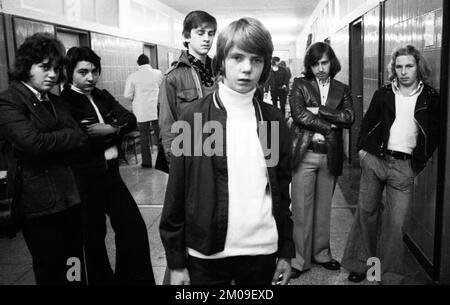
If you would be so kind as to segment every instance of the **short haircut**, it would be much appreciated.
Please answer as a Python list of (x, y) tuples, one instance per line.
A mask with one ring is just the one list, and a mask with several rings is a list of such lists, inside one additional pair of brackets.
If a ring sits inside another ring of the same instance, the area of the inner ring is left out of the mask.
[(421, 52), (411, 45), (407, 45), (406, 47), (399, 48), (394, 51), (391, 56), (391, 60), (388, 66), (389, 72), (389, 80), (392, 81), (398, 77), (395, 70), (396, 61), (399, 56), (405, 56), (410, 55), (414, 57), (416, 61), (418, 68), (418, 79), (424, 83), (428, 83), (428, 80), (431, 75), (431, 69), (428, 64), (424, 57), (422, 56)]
[(137, 63), (140, 67), (142, 65), (146, 65), (150, 64), (150, 60), (148, 56), (144, 54), (141, 54), (138, 58)]
[[(191, 33), (192, 29), (195, 29), (200, 27), (204, 25), (208, 25), (213, 27), (215, 32), (217, 29), (217, 22), (215, 18), (211, 15), (205, 11), (197, 10), (198, 11), (193, 11), (191, 12), (185, 17), (183, 25), (183, 31), (182, 33), (183, 37), (187, 39), (190, 38)], [(184, 41), (184, 45), (187, 49), (189, 43), (185, 42)]]
[(79, 62), (84, 61), (92, 63), (98, 70), (100, 75), (101, 71), (101, 59), (91, 48), (87, 47), (73, 47), (67, 52), (66, 61), (66, 71), (69, 84), (73, 82), (73, 74), (76, 67)]
[(330, 63), (330, 77), (333, 78), (341, 71), (341, 65), (334, 52), (332, 48), (329, 44), (322, 42), (317, 42), (309, 47), (306, 53), (304, 60), (304, 67), (305, 71), (304, 73), (306, 78), (313, 78), (314, 76), (312, 71), (312, 67), (320, 61), (324, 55), (328, 56)]
[(264, 66), (262, 74), (258, 83), (262, 87), (269, 77), (271, 69), (271, 60), (274, 49), (271, 34), (263, 25), (260, 21), (249, 17), (245, 17), (233, 22), (224, 29), (219, 35), (217, 41), (217, 46), (216, 55), (213, 61), (213, 65), (214, 75), (219, 78), (226, 77), (226, 73), (224, 63), (229, 51), (235, 46), (246, 52), (256, 54), (264, 58)]
[(14, 65), (10, 75), (13, 80), (26, 82), (30, 80), (30, 69), (34, 64), (38, 64), (48, 59), (50, 64), (53, 64), (56, 70), (59, 74), (58, 83), (62, 82), (64, 78), (63, 70), (65, 61), (65, 47), (55, 36), (49, 33), (37, 33), (25, 39), (24, 43), (18, 48)]

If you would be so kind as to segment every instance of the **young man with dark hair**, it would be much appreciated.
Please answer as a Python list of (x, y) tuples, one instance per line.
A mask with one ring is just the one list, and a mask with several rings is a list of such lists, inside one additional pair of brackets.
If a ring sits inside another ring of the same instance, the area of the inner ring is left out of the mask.
[[(379, 257), (381, 264), (381, 283), (386, 284), (403, 284), (405, 274), (403, 269), (404, 249), (403, 236), (413, 192), (414, 179), (425, 167), (428, 160), (433, 154), (439, 139), (439, 94), (426, 83), (431, 73), (425, 60), (421, 54), (415, 47), (409, 45), (394, 51), (389, 66), (391, 84), (376, 90), (369, 108), (362, 122), (358, 143), (359, 155), (362, 169), (359, 198), (359, 202), (353, 226), (349, 234), (342, 264), (349, 272), (349, 281), (360, 282), (366, 278), (367, 262), (370, 257)], [(383, 190), (387, 191), (383, 214), (381, 207)]]
[[(146, 226), (135, 201), (121, 177), (119, 170), (119, 158), (121, 144), (123, 136), (136, 128), (136, 120), (135, 116), (119, 104), (111, 94), (105, 90), (95, 88), (101, 74), (101, 59), (92, 49), (85, 47), (74, 47), (67, 52), (67, 74), (69, 81), (61, 95), (72, 115), (89, 136), (88, 149), (74, 158), (75, 168), (80, 178), (80, 188), (84, 197), (84, 221), (86, 253), (86, 262), (88, 274), (88, 280), (90, 284), (155, 284), (150, 257), (150, 251)], [(111, 269), (105, 245), (106, 227), (106, 214), (108, 215), (115, 233), (116, 251), (116, 266), (114, 275)]]
[(0, 157), (7, 170), (8, 190), (15, 199), (18, 215), (22, 217), (21, 228), (25, 242), (32, 257), (34, 274), (37, 285), (64, 285), (85, 283), (84, 274), (81, 274), (80, 282), (70, 282), (67, 276), (69, 259), (78, 258), (84, 267), (81, 213), (81, 200), (69, 156), (86, 145), (87, 137), (64, 107), (61, 99), (49, 91), (61, 82), (63, 75), (65, 49), (61, 42), (49, 33), (39, 33), (28, 37), (16, 52), (16, 58), (11, 75), (13, 80), (8, 89), (0, 93)]
[(170, 162), (171, 152), (171, 145), (175, 135), (171, 131), (173, 123), (177, 121), (181, 113), (190, 103), (211, 93), (214, 89), (214, 82), (212, 72), (212, 63), (211, 58), (207, 55), (211, 48), (217, 28), (217, 23), (215, 18), (209, 14), (203, 11), (192, 11), (185, 17), (182, 34), (185, 40), (184, 44), (187, 50), (182, 52), (176, 64), (165, 74), (160, 88), (159, 101), (160, 108), (159, 121), (161, 132), (162, 143), (168, 162)]
[(142, 161), (142, 167), (147, 168), (152, 168), (152, 159), (150, 145), (151, 140), (150, 137), (150, 125), (152, 126), (156, 136), (159, 140), (159, 130), (157, 104), (159, 89), (163, 78), (161, 71), (152, 68), (150, 64), (150, 59), (145, 54), (141, 54), (138, 59), (139, 70), (131, 74), (127, 79), (124, 92), (124, 97), (132, 101), (133, 112), (137, 119), (140, 136), (140, 141)]
[[(259, 21), (251, 18), (243, 18), (230, 24), (219, 36), (217, 43), (217, 54), (214, 60), (214, 69), (219, 88), (213, 93), (190, 105), (180, 117), (180, 126), (187, 126), (194, 131), (197, 124), (215, 126), (209, 133), (192, 133), (184, 139), (183, 134), (178, 135), (188, 142), (180, 152), (174, 149), (170, 174), (160, 226), (160, 232), (171, 274), (171, 283), (178, 285), (230, 285), (233, 281), (238, 285), (287, 285), (290, 277), (290, 261), (294, 254), (289, 192), (290, 174), (290, 139), (286, 123), (277, 109), (254, 98), (257, 87), (264, 84), (270, 74), (270, 60), (273, 50), (271, 35)], [(217, 137), (210, 151), (208, 145), (210, 137)], [(195, 152), (198, 142), (203, 148), (202, 152)], [(267, 155), (268, 144), (273, 150)]]
[(331, 204), (337, 178), (342, 174), (344, 150), (343, 143), (343, 129), (350, 128), (354, 120), (354, 113), (350, 87), (334, 79), (341, 67), (333, 49), (326, 43), (321, 42), (311, 45), (304, 58), (305, 77), (294, 80), (289, 98), (293, 122), (291, 129), (294, 144), (292, 148), (293, 156), (292, 207), (294, 226), (294, 239), (296, 246), (296, 257), (293, 261), (293, 277), (298, 277), (303, 272), (311, 268), (311, 262), (330, 270), (340, 270), (340, 264), (332, 256), (330, 245)]

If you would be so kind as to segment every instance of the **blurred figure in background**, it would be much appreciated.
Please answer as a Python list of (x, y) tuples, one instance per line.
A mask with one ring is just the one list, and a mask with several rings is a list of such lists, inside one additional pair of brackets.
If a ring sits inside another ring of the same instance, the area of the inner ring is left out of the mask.
[(161, 71), (152, 68), (150, 64), (150, 59), (144, 53), (138, 57), (137, 63), (139, 66), (139, 70), (131, 74), (127, 79), (124, 93), (124, 97), (132, 101), (132, 109), (137, 119), (139, 132), (140, 132), (140, 139), (142, 162), (142, 167), (147, 168), (152, 168), (152, 159), (150, 145), (151, 141), (150, 126), (151, 125), (155, 133), (157, 139), (159, 140), (158, 110), (157, 109), (159, 88), (163, 78)]
[[(123, 136), (136, 128), (136, 119), (134, 115), (123, 107), (108, 91), (95, 88), (101, 73), (101, 59), (92, 49), (85, 47), (75, 47), (68, 50), (66, 68), (68, 83), (61, 94), (75, 120), (81, 125), (89, 137), (87, 153), (76, 155), (75, 162), (75, 168), (80, 177), (81, 190), (84, 197), (84, 222), (86, 250), (86, 260), (89, 284), (155, 284), (150, 257), (149, 243), (146, 226), (135, 201), (121, 177), (119, 170), (119, 157), (121, 144)], [(106, 213), (109, 217), (115, 234), (116, 258), (116, 266), (114, 276), (109, 262), (105, 244), (106, 228)]]
[[(74, 174), (70, 166), (69, 155), (84, 145), (87, 137), (64, 107), (60, 98), (50, 93), (50, 90), (61, 82), (63, 75), (65, 49), (61, 42), (52, 35), (39, 33), (27, 38), (17, 51), (13, 70), (11, 76), (13, 80), (8, 89), (0, 94), (0, 142), (2, 157), (8, 166), (8, 181), (16, 181), (17, 203), (24, 220), (21, 227), (25, 241), (32, 257), (35, 278), (38, 285), (56, 285), (69, 284), (67, 273), (69, 268), (67, 264), (70, 258), (78, 258), (83, 264), (81, 201)], [(80, 269), (81, 273), (80, 283), (85, 282), (84, 273)]]
[(273, 105), (281, 110), (284, 118), (286, 114), (285, 109), (289, 87), (290, 76), (286, 68), (280, 66), (280, 58), (276, 56), (272, 58), (272, 70), (268, 81), (265, 87), (265, 92), (270, 91), (271, 96)]

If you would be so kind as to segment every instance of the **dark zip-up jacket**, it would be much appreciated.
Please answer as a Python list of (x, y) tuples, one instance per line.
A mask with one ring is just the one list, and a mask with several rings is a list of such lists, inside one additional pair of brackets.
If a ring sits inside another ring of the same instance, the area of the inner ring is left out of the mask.
[[(18, 162), (21, 169), (18, 184), (20, 188), (18, 199), (21, 211), (26, 220), (56, 214), (80, 203), (80, 198), (70, 160), (70, 156), (85, 146), (87, 137), (82, 131), (64, 107), (60, 98), (48, 92), (53, 115), (36, 97), (26, 86), (21, 83), (13, 81), (7, 90), (0, 93), (0, 157), (4, 166), (8, 171), (8, 181), (16, 181), (16, 171)], [(15, 189), (9, 189), (10, 194), (14, 195)], [(9, 183), (8, 187), (14, 187), (16, 183)]]
[[(189, 150), (191, 156), (173, 156), (160, 227), (161, 238), (166, 251), (167, 262), (170, 269), (182, 269), (186, 267), (186, 247), (191, 248), (205, 255), (212, 255), (223, 251), (225, 247), (228, 221), (228, 174), (226, 150), (226, 128), (227, 114), (223, 107), (218, 108), (214, 102), (213, 93), (192, 104), (182, 115), (180, 120), (187, 122), (192, 131), (190, 139), (193, 144)], [(266, 137), (260, 136), (260, 140), (270, 143), (279, 144), (279, 161), (275, 164), (267, 163), (267, 168), (273, 205), (273, 214), (276, 222), (278, 233), (278, 258), (290, 258), (294, 256), (294, 246), (292, 238), (293, 225), (291, 220), (289, 186), (291, 179), (290, 156), (289, 152), (291, 143), (288, 130), (281, 113), (271, 105), (259, 102), (255, 98), (254, 103), (258, 121), (267, 123), (267, 130)], [(194, 155), (195, 145), (199, 143), (203, 144), (214, 132), (204, 133), (200, 137), (196, 136), (194, 124), (194, 115), (202, 117), (202, 128), (206, 122), (214, 121), (219, 122), (224, 127), (223, 138), (223, 156), (207, 156), (203, 151), (199, 157)], [(271, 121), (279, 122), (279, 128), (278, 133), (274, 133), (275, 138), (271, 139)], [(258, 126), (258, 132), (263, 135), (261, 127), (261, 122)], [(272, 157), (268, 156), (266, 161)], [(267, 146), (262, 143), (262, 147)]]
[[(76, 168), (93, 169), (106, 169), (106, 163), (104, 155), (105, 149), (113, 146), (117, 146), (121, 155), (121, 145), (124, 135), (136, 129), (137, 125), (137, 120), (133, 113), (124, 108), (107, 90), (100, 90), (95, 88), (92, 94), (93, 99), (106, 124), (109, 124), (119, 129), (118, 133), (104, 137), (89, 137), (86, 149), (73, 158), (73, 163)], [(98, 123), (99, 120), (94, 108), (89, 100), (85, 95), (78, 93), (66, 86), (61, 95), (61, 96), (73, 118), (81, 125), (81, 121), (88, 120), (93, 123)]]
[[(376, 91), (369, 108), (362, 122), (357, 146), (360, 150), (362, 149), (378, 157), (383, 158), (386, 156), (391, 127), (395, 120), (396, 116), (395, 95), (392, 89), (392, 85), (389, 84)], [(413, 151), (411, 164), (414, 172), (418, 173), (424, 169), (427, 161), (432, 155), (437, 145), (439, 137), (439, 95), (434, 89), (427, 85), (425, 85), (417, 100), (414, 117), (419, 129), (416, 148)]]

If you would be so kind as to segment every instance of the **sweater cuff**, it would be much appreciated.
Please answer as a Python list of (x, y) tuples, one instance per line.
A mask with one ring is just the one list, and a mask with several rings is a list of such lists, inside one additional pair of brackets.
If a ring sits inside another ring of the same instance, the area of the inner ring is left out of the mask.
[(166, 257), (168, 268), (171, 270), (175, 270), (182, 269), (186, 268), (187, 264), (186, 253), (172, 251), (168, 253), (166, 253)]

